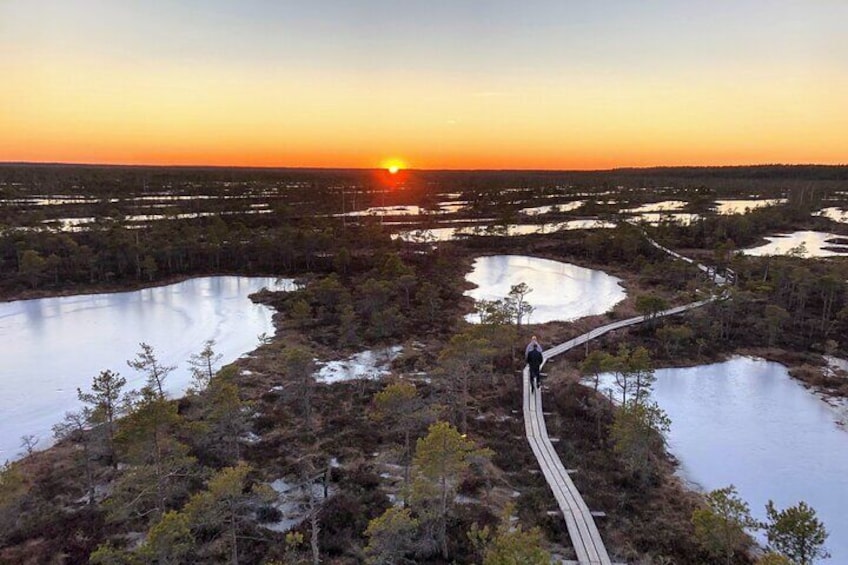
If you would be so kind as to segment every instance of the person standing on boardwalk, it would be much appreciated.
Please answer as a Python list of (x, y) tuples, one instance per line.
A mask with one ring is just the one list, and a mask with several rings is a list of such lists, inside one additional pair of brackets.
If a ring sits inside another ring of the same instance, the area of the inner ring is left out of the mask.
[(529, 368), (531, 387), (531, 392), (535, 392), (535, 389), (540, 385), (540, 369), (544, 359), (542, 353), (542, 347), (535, 336), (533, 336), (525, 351), (526, 359)]

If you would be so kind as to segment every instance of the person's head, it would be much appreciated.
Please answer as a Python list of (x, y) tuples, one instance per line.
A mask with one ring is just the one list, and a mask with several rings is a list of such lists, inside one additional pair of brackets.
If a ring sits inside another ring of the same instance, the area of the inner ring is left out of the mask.
[(533, 335), (531, 338), (531, 342), (537, 342), (537, 336)]

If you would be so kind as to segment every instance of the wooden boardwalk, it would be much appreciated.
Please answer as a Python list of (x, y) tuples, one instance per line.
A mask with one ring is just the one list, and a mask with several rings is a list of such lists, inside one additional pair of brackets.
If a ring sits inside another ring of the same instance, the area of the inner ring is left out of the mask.
[[(548, 436), (544, 419), (540, 389), (533, 393), (530, 388), (529, 369), (525, 366), (523, 373), (523, 408), (526, 436), (547, 482), (555, 497), (565, 520), (579, 565), (611, 565), (611, 561), (590, 511), (565, 469)], [(573, 348), (609, 332), (646, 321), (647, 316), (637, 316), (600, 327), (549, 349), (543, 353), (544, 362)], [(723, 297), (718, 295), (708, 299), (673, 308), (654, 314), (651, 318), (670, 316), (701, 307)], [(653, 244), (679, 258), (692, 261), (659, 245), (651, 240)], [(721, 285), (729, 282), (724, 278), (716, 276), (715, 280)]]
[(568, 474), (549, 439), (542, 411), (541, 394), (530, 394), (529, 370), (526, 366), (523, 373), (524, 416), (527, 439), (538, 461), (547, 482), (552, 490), (565, 519), (569, 534), (580, 564), (612, 565), (610, 559), (589, 509)]

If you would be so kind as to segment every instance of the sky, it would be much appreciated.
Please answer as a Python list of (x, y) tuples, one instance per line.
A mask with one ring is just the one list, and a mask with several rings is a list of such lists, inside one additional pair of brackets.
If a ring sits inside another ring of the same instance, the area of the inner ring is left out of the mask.
[(600, 169), (629, 166), (785, 163), (848, 164), (848, 2), (841, 0), (585, 0), (183, 0), (0, 0), (0, 161), (320, 167), (380, 167), (392, 160), (420, 169)]

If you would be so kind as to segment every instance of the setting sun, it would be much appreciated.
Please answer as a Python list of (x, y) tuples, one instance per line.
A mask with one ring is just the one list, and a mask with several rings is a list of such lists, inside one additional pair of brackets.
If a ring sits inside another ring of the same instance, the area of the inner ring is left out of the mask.
[(388, 159), (384, 161), (381, 166), (384, 169), (389, 173), (393, 175), (396, 174), (407, 167), (404, 162), (398, 159), (392, 158), (394, 159)]

